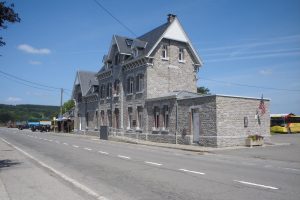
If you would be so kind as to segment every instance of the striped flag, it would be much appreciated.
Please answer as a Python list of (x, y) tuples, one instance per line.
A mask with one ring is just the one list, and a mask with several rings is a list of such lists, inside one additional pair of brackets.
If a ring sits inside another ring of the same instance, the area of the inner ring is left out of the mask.
[(266, 108), (264, 102), (263, 96), (262, 94), (261, 100), (259, 106), (259, 108), (261, 115), (265, 114), (266, 110)]

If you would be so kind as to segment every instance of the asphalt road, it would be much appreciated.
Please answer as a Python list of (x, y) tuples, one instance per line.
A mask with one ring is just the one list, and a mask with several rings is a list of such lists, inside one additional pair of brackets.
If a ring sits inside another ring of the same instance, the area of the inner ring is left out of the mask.
[(224, 200), (245, 199), (300, 199), (300, 162), (282, 159), (263, 159), (251, 156), (220, 151), (216, 154), (208, 153), (207, 154), (170, 149), (99, 140), (92, 137), (70, 136), (48, 133), (31, 132), (27, 130), (20, 131), (15, 129), (0, 128), (0, 139), (16, 148), (32, 160), (35, 165), (39, 165), (45, 171), (59, 179), (77, 194), (88, 195), (93, 199), (126, 200), (141, 199), (145, 200), (168, 199), (193, 199), (197, 200), (204, 199), (211, 200), (220, 199)]

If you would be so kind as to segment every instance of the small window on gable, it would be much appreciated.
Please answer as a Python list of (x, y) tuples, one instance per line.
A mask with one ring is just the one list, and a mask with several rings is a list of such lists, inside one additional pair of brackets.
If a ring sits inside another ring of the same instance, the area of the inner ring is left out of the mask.
[(162, 45), (162, 49), (161, 54), (162, 58), (167, 59), (168, 57), (168, 46), (166, 45)]
[(178, 60), (180, 61), (184, 61), (184, 48), (179, 48)]

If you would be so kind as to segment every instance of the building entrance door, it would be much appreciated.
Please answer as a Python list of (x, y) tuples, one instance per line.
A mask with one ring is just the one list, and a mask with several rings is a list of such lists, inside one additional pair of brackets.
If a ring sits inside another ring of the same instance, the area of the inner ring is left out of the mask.
[(193, 111), (192, 119), (193, 123), (193, 142), (199, 142), (200, 138), (200, 116), (199, 112), (195, 111), (197, 112)]

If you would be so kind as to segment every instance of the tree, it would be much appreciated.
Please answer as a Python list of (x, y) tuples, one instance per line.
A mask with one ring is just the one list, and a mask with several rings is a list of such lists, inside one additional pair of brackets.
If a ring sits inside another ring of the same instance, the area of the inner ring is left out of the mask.
[[(18, 14), (14, 12), (13, 7), (14, 9), (14, 4), (11, 4), (7, 6), (5, 4), (6, 2), (4, 1), (2, 2), (0, 2), (0, 29), (6, 29), (7, 27), (6, 22), (14, 23), (16, 22), (20, 22), (21, 19), (19, 18)], [(2, 39), (4, 38), (0, 37), (0, 46), (4, 46), (6, 44)]]
[(208, 88), (201, 86), (202, 87), (197, 87), (197, 93), (202, 94), (210, 94), (210, 90)]
[(64, 113), (70, 110), (75, 107), (75, 105), (74, 100), (68, 100), (70, 101), (65, 102), (62, 107), (62, 113)]

